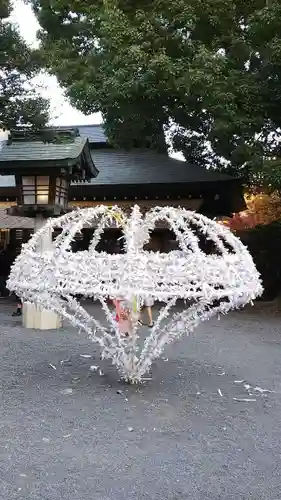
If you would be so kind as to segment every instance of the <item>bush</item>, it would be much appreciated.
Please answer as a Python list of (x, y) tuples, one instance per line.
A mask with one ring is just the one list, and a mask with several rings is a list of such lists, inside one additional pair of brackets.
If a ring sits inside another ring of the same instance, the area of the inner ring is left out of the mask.
[(257, 268), (261, 275), (263, 281), (263, 285), (265, 290), (261, 300), (272, 300), (281, 292), (281, 259), (280, 255), (281, 251), (281, 220), (267, 225), (261, 225), (254, 228), (241, 231), (236, 233), (240, 238), (243, 243), (247, 246), (252, 256)]

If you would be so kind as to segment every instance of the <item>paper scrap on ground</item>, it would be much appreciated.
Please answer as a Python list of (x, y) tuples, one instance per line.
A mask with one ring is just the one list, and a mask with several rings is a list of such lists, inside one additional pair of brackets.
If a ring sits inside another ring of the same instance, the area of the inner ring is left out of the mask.
[(262, 388), (258, 386), (253, 389), (253, 390), (262, 394), (263, 393), (274, 393), (275, 391), (270, 390), (266, 389), (262, 389)]
[(73, 389), (72, 388), (68, 388), (63, 390), (60, 392), (63, 394), (72, 394), (73, 393)]
[(233, 398), (234, 401), (241, 402), (254, 402), (257, 400), (253, 398)]
[(97, 365), (91, 365), (90, 367), (90, 371), (97, 371), (99, 368), (99, 366)]
[(65, 364), (71, 364), (71, 359), (64, 359), (66, 360), (61, 360), (60, 362), (61, 366)]

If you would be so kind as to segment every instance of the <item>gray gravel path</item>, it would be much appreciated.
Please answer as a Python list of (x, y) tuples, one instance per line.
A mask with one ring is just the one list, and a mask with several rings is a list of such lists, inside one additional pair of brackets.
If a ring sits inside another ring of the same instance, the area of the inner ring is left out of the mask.
[[(234, 313), (220, 320), (214, 320), (200, 327), (193, 336), (168, 347), (163, 357), (153, 367), (153, 380), (138, 388), (120, 384), (114, 368), (104, 362), (105, 376), (90, 372), (90, 365), (100, 363), (95, 347), (84, 337), (71, 328), (60, 331), (40, 332), (22, 329), (18, 320), (10, 317), (11, 306), (0, 304), (1, 389), (0, 450), (0, 499), (53, 500), (206, 500), (276, 500), (281, 498), (280, 476), (281, 402), (281, 317), (268, 313)], [(268, 393), (253, 391), (255, 387), (276, 391)], [(92, 358), (81, 357), (85, 354), (91, 354)], [(61, 366), (61, 360), (71, 360)], [(247, 398), (255, 401), (235, 401)]]

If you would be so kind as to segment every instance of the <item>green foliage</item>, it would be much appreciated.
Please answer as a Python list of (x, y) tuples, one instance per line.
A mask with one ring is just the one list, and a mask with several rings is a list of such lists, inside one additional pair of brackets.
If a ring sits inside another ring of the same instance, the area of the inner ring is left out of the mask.
[(9, 2), (5, 0), (0, 0), (0, 108), (0, 129), (10, 129), (17, 126), (24, 125), (29, 125), (38, 128), (45, 124), (48, 118), (48, 105), (47, 101), (38, 95), (31, 84), (31, 80), (38, 72), (40, 68), (40, 53), (31, 51), (27, 46), (15, 28), (11, 24), (7, 18), (11, 10)]
[[(162, 126), (170, 128), (171, 143), (174, 149), (182, 151), (188, 160), (195, 161), (200, 165), (223, 169), (241, 176), (248, 185), (268, 185), (268, 159), (279, 154), (279, 148), (271, 136), (281, 124), (280, 106), (281, 102), (281, 4), (279, 0), (175, 0), (171, 2), (163, 0), (58, 0), (32, 0), (41, 26), (42, 52), (49, 70), (55, 73), (66, 88), (72, 104), (85, 113), (102, 111), (112, 143), (125, 147), (150, 143), (152, 147), (163, 149)], [(281, 187), (281, 171), (276, 169), (275, 179)]]

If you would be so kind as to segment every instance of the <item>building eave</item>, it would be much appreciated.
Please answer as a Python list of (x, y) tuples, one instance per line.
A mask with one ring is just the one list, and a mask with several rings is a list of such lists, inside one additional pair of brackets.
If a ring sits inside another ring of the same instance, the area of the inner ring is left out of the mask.
[(99, 172), (93, 161), (90, 151), (90, 145), (88, 139), (79, 136), (77, 130), (69, 129), (74, 134), (70, 141), (57, 143), (53, 142), (44, 142), (44, 133), (56, 133), (56, 129), (47, 129), (42, 131), (42, 140), (40, 140), (40, 134), (35, 140), (21, 140), (17, 138), (13, 140), (9, 139), (3, 143), (0, 152), (0, 174), (15, 175), (21, 171), (30, 172), (35, 172), (56, 169), (64, 169), (69, 172), (70, 176), (74, 178), (78, 175), (82, 179), (80, 165), (84, 174), (84, 179), (89, 180), (96, 177)]

